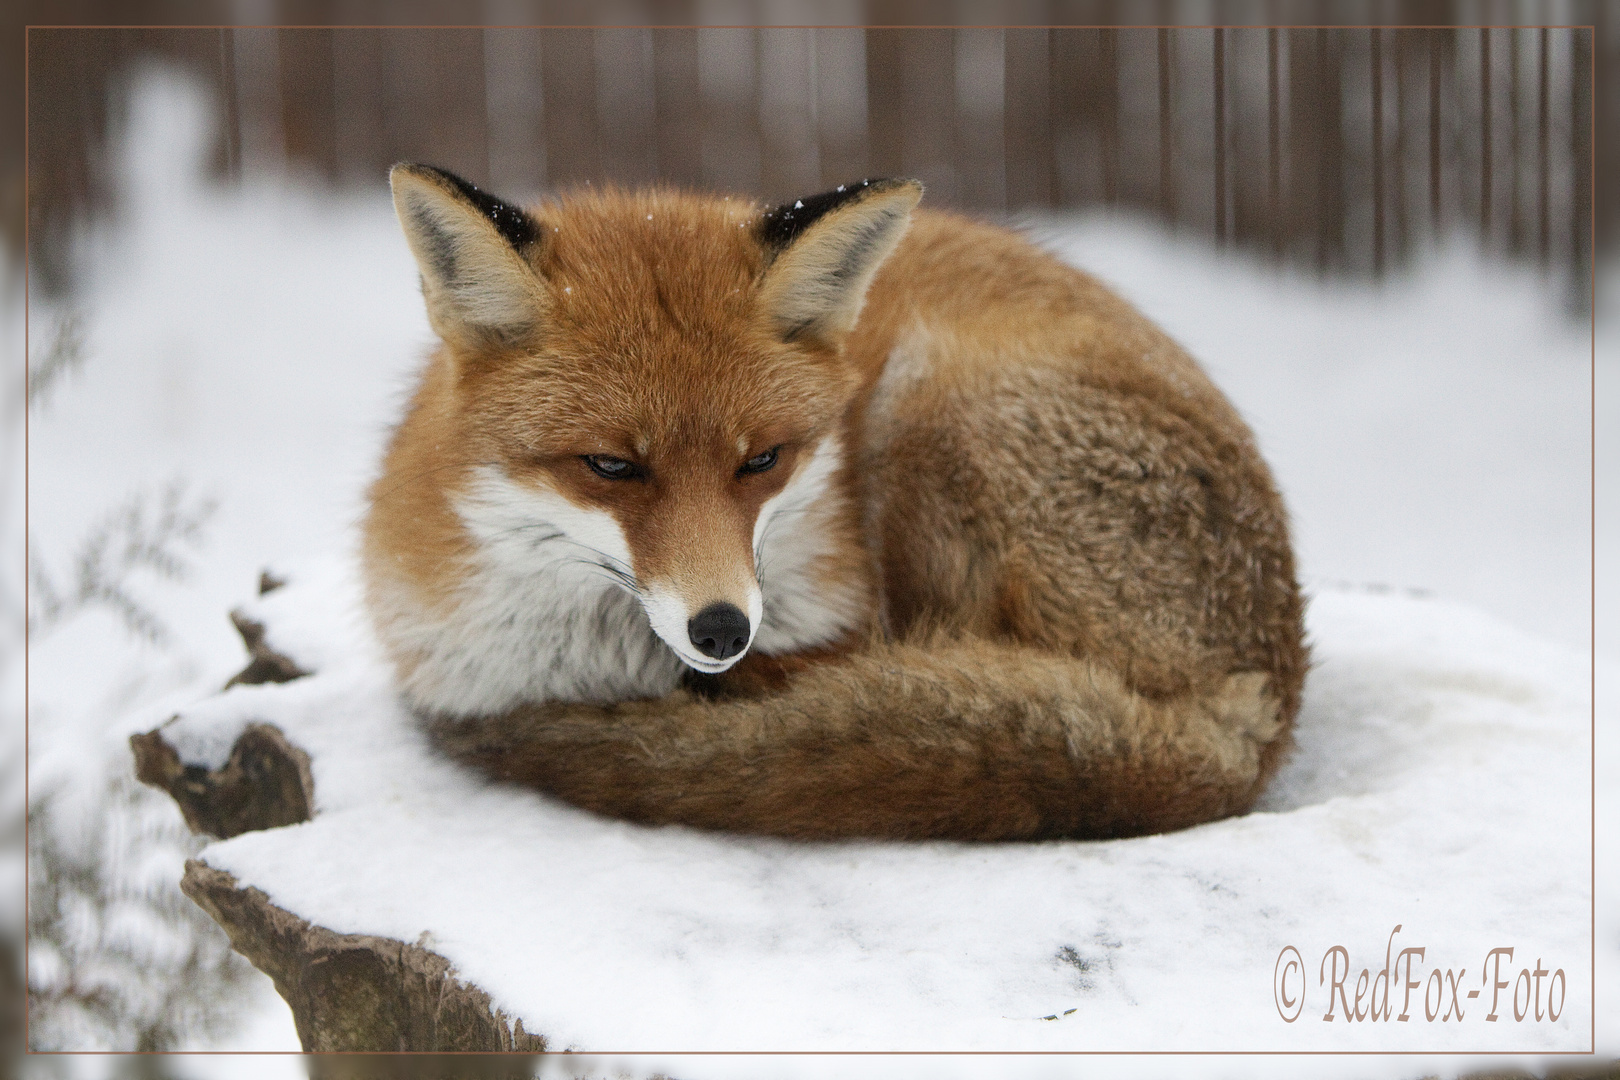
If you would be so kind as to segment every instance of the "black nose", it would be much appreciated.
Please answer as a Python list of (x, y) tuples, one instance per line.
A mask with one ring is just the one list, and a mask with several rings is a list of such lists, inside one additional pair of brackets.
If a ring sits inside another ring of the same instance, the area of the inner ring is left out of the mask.
[(702, 653), (717, 660), (727, 659), (740, 653), (746, 648), (749, 638), (750, 623), (745, 613), (729, 603), (714, 603), (705, 608), (689, 622), (689, 637), (693, 645)]

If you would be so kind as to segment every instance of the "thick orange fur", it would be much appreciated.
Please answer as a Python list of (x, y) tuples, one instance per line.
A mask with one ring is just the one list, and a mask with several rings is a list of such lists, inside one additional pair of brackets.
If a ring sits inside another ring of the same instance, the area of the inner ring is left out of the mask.
[[(889, 229), (874, 207), (904, 217), (916, 189), (879, 186), (774, 247), (760, 207), (666, 191), (584, 194), (533, 209), (534, 235), (509, 244), (536, 285), (499, 263), (504, 292), (462, 303), (423, 270), (430, 311), (445, 344), (430, 364), (374, 486), (364, 545), (368, 598), (406, 689), (450, 754), (599, 812), (637, 820), (790, 836), (994, 839), (1129, 835), (1177, 828), (1247, 810), (1286, 749), (1306, 670), (1301, 611), (1282, 504), (1247, 427), (1181, 348), (1101, 285), (1008, 232), (949, 214), (917, 210), (897, 247), (880, 251), (853, 299), (803, 300), (817, 257)], [(488, 563), (465, 500), (489, 468), (623, 530), (631, 590), (662, 582), (693, 605), (747, 590), (754, 518), (838, 445), (843, 453), (796, 528), (818, 545), (793, 593), (837, 598), (836, 611), (789, 649), (756, 647), (726, 671), (656, 685), (659, 695), (516, 691), (493, 706), (460, 707), (453, 678), (429, 675), (436, 617), (470, 639), (468, 654), (509, 645), (454, 622)], [(639, 462), (641, 481), (603, 480), (580, 463), (591, 454)], [(768, 447), (782, 448), (773, 470), (748, 476), (736, 464)], [(474, 224), (458, 224), (477, 253), (488, 240)], [(509, 318), (485, 318), (501, 302), (522, 308)]]

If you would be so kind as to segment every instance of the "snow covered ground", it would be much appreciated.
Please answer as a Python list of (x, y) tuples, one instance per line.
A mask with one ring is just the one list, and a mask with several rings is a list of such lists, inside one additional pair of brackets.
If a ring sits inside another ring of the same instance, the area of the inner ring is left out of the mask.
[[(411, 265), (380, 178), (373, 189), (336, 195), (268, 181), (220, 191), (200, 182), (201, 106), (172, 81), (149, 84), (130, 128), (121, 217), (85, 237), (73, 310), (39, 304), (29, 314), (35, 356), (72, 312), (83, 320), (83, 357), (31, 411), (29, 529), (44, 571), (60, 586), (74, 581), (74, 554), (108, 511), (145, 492), (153, 509), (171, 482), (183, 481), (182, 510), (215, 499), (184, 583), (134, 575), (130, 592), (169, 629), (168, 645), (139, 644), (108, 607), (91, 607), (37, 638), (30, 659), (30, 775), (36, 787), (92, 785), (126, 761), (127, 714), (180, 708), (221, 684), (243, 659), (223, 613), (250, 594), (264, 564), (300, 565), (346, 548), (381, 440), (430, 338)], [(1431, 629), (1436, 650), (1455, 650), (1469, 633), (1490, 637), (1504, 687), (1531, 655), (1563, 672), (1550, 684), (1563, 695), (1583, 684), (1590, 630), (1591, 338), (1534, 271), (1493, 263), (1460, 245), (1437, 251), (1380, 285), (1324, 284), (1283, 275), (1246, 256), (1217, 252), (1141, 222), (1094, 217), (1031, 221), (1033, 231), (1066, 257), (1108, 279), (1197, 354), (1255, 428), (1294, 514), (1301, 569), (1319, 617), (1355, 639), (1356, 585), (1421, 591), (1445, 604), (1378, 598), (1448, 615)], [(1389, 867), (1410, 889), (1411, 905), (1362, 909), (1364, 894), (1332, 883), (1380, 876), (1378, 867), (1322, 865), (1320, 898), (1297, 944), (1314, 963), (1335, 932), (1363, 939), (1450, 894), (1424, 884), (1421, 866)], [(1611, 691), (1599, 699), (1599, 1023), (1613, 1016), (1620, 974), (1620, 891), (1613, 848), (1616, 712)], [(1566, 758), (1539, 774), (1557, 786), (1515, 788), (1531, 803), (1518, 814), (1487, 799), (1473, 843), (1488, 845), (1493, 830), (1516, 852), (1531, 828), (1554, 830), (1560, 856), (1585, 824), (1583, 774), (1562, 776)], [(286, 1011), (261, 979), (247, 1026), (214, 1044), (223, 1049), (296, 1048)], [(1449, 1059), (1312, 1059), (1318, 1074), (1413, 1076), (1461, 1066)], [(1480, 944), (1444, 905), (1425, 919), (1448, 959)], [(1151, 1027), (1153, 998), (1120, 992), (1109, 1022), (1124, 1034)], [(784, 1060), (719, 1059), (702, 1065), (715, 1075), (795, 1074)], [(1188, 971), (1245, 938), (1215, 929), (1192, 935)], [(1287, 1059), (1201, 1061), (1211, 1076), (1298, 1069)], [(1148, 1075), (1197, 1071), (1190, 1059), (1119, 1059), (1113, 1066)], [(986, 1065), (904, 1059), (907, 1069), (983, 1074)], [(1231, 824), (1204, 831), (1214, 862), (1231, 856)], [(1563, 917), (1519, 935), (1565, 942), (1576, 927)], [(1464, 619), (1455, 603), (1481, 609), (1541, 641), (1522, 640), (1487, 618)], [(868, 1064), (837, 1058), (838, 1071), (894, 1074), (894, 1058)], [(1620, 641), (1600, 623), (1597, 646), (1605, 664), (1620, 662)], [(1430, 747), (1457, 770), (1470, 764), (1466, 747)], [(1062, 1061), (1018, 1059), (1023, 1073), (1064, 1072)], [(1597, 377), (1612, 386), (1620, 365), (1608, 349)], [(985, 858), (1026, 862), (1041, 849), (1005, 850)], [(1181, 849), (1199, 841), (1187, 834), (1141, 843)], [(1599, 1045), (1620, 1050), (1620, 1028), (1609, 1019)], [(1620, 420), (1612, 394), (1601, 399), (1601, 414)], [(172, 880), (179, 878), (179, 850), (166, 850)], [(1073, 867), (1108, 855), (1066, 854)], [(1614, 686), (1613, 667), (1600, 667), (1603, 688)], [(1434, 811), (1454, 789), (1436, 785)], [(1572, 1044), (1513, 1043), (1528, 1051)], [(21, 674), (8, 657), (8, 687)]]
[[(310, 754), (315, 788), (314, 820), (210, 845), (198, 857), (267, 893), (271, 901), (332, 930), (426, 942), (525, 1026), (570, 1049), (995, 1050), (1572, 1050), (1586, 1046), (1590, 1028), (1586, 659), (1457, 604), (1335, 587), (1317, 593), (1309, 617), (1316, 662), (1294, 752), (1252, 815), (1173, 834), (1117, 842), (996, 845), (847, 843), (811, 845), (635, 826), (603, 819), (511, 787), (498, 787), (435, 754), (392, 693), (388, 668), (366, 633), (348, 560), (276, 567), (288, 586), (243, 606), (273, 648), (315, 675), (286, 684), (242, 687), (187, 707), (163, 732), (185, 763), (220, 769), (246, 723), (271, 722)], [(1408, 1019), (1358, 1024), (1320, 1022), (1336, 1005), (1316, 980), (1317, 960), (1343, 944), (1340, 974), (1384, 970), (1390, 937), (1425, 954), (1380, 997)], [(1500, 945), (1564, 980), (1543, 1022), (1504, 1022), (1489, 983), (1478, 1002), (1449, 996), (1479, 987), (1483, 958)], [(166, 711), (128, 717), (131, 733), (165, 722)], [(1430, 991), (1428, 1007), (1402, 992), (1408, 982)]]

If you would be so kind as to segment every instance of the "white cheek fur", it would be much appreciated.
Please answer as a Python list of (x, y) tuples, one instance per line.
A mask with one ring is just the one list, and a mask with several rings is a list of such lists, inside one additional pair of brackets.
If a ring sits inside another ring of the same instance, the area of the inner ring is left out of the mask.
[(832, 481), (842, 462), (842, 443), (833, 436), (821, 442), (785, 487), (762, 508), (753, 533), (756, 579), (743, 600), (752, 635), (747, 650), (722, 662), (704, 656), (691, 645), (687, 626), (694, 613), (675, 591), (650, 583), (637, 588), (627, 536), (608, 512), (577, 506), (557, 493), (517, 482), (497, 467), (483, 466), (453, 504), (474, 548), (462, 582), (449, 605), (424, 604), (403, 582), (377, 595), (380, 628), (397, 649), (415, 661), (403, 687), (417, 706), (431, 712), (462, 716), (498, 713), (528, 701), (607, 701), (664, 695), (677, 686), (683, 666), (710, 673), (726, 671), (753, 648), (777, 655), (836, 640), (858, 622), (865, 598), (859, 583), (829, 580), (818, 564), (836, 551), (827, 527), (839, 507)]
[(781, 654), (823, 645), (836, 640), (858, 624), (867, 600), (861, 581), (839, 580), (823, 570), (822, 563), (838, 553), (838, 542), (830, 532), (841, 506), (834, 479), (843, 462), (844, 446), (837, 435), (825, 438), (782, 490), (763, 506), (754, 530), (756, 573), (762, 589), (762, 613), (753, 646), (768, 654)]
[(483, 467), (454, 504), (474, 547), (470, 563), (450, 604), (432, 607), (414, 600), (412, 591), (401, 585), (379, 604), (382, 630), (402, 652), (416, 659), (403, 687), (417, 706), (431, 712), (466, 716), (503, 712), (527, 701), (613, 701), (666, 694), (678, 683), (682, 663), (650, 628), (637, 598), (627, 588), (631, 571), (628, 546), (617, 523), (604, 512), (577, 507), (559, 495), (516, 482), (496, 467)]

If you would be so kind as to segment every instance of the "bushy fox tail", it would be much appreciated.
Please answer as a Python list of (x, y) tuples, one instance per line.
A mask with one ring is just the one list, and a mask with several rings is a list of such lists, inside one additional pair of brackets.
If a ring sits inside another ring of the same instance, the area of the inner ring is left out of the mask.
[(1264, 672), (1240, 672), (1187, 696), (1156, 701), (1131, 692), (1118, 676), (1091, 663), (1016, 646), (974, 642), (941, 646), (887, 645), (804, 671), (782, 691), (766, 697), (709, 701), (683, 690), (662, 699), (598, 706), (566, 704), (527, 707), (498, 717), (436, 722), (433, 735), (447, 752), (502, 779), (530, 785), (588, 809), (631, 820), (811, 839), (853, 838), (996, 840), (1139, 835), (1184, 827), (1248, 810), (1287, 742), (1288, 719)]

